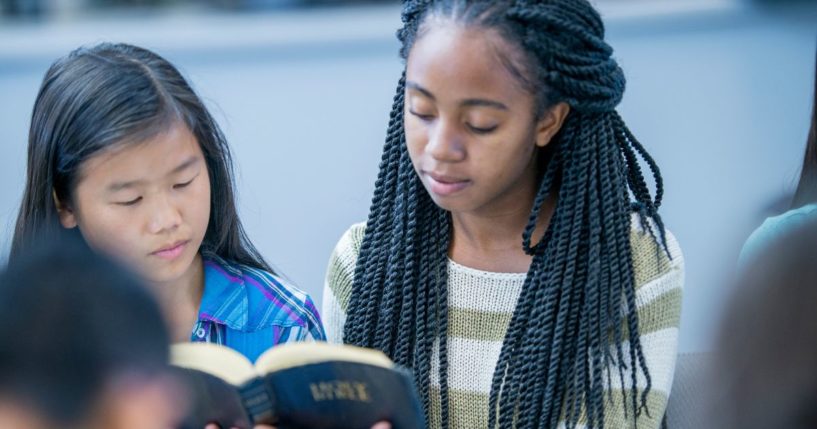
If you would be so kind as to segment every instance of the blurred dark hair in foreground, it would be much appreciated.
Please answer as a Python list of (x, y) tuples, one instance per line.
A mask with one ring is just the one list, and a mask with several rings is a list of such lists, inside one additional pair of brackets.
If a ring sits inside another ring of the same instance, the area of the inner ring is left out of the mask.
[(22, 406), (56, 427), (69, 427), (86, 424), (89, 415), (97, 411), (104, 392), (111, 384), (124, 380), (146, 380), (162, 373), (168, 358), (168, 336), (159, 308), (147, 290), (131, 275), (103, 257), (95, 254), (80, 240), (62, 240), (59, 246), (39, 246), (12, 264), (0, 277), (0, 402)]
[(785, 428), (794, 429), (817, 428), (817, 296), (817, 221), (810, 221), (806, 225), (780, 237), (748, 264), (739, 275), (734, 294), (729, 304), (716, 345), (719, 350), (715, 357), (713, 390), (716, 395), (712, 414), (723, 421), (713, 426), (726, 429)]

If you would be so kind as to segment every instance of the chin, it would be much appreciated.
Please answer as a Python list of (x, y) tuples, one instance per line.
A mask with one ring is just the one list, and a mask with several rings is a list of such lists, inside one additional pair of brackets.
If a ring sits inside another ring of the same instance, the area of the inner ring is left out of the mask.
[(166, 283), (174, 281), (181, 277), (181, 273), (167, 272), (157, 272), (157, 270), (153, 270), (152, 272), (146, 274), (145, 277), (148, 281), (155, 283)]
[(153, 266), (145, 267), (146, 271), (144, 274), (145, 278), (152, 282), (159, 283), (163, 283), (175, 281), (184, 276), (190, 268), (193, 262), (192, 260), (179, 260), (169, 264), (162, 264), (158, 266), (154, 264)]
[(451, 198), (445, 198), (437, 197), (432, 194), (430, 194), (433, 202), (440, 208), (447, 211), (452, 213), (468, 211), (467, 203), (465, 204), (461, 201), (452, 200)]

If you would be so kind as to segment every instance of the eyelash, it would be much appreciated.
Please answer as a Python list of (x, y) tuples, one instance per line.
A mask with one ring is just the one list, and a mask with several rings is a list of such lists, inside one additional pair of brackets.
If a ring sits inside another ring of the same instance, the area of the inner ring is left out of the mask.
[(195, 181), (195, 177), (190, 180), (186, 182), (178, 184), (173, 185), (173, 188), (176, 189), (181, 189), (186, 187), (191, 184), (194, 179)]
[(422, 115), (412, 110), (409, 110), (410, 113), (415, 116), (424, 121), (428, 121), (432, 119), (433, 117), (433, 115)]
[(488, 134), (494, 131), (498, 128), (498, 125), (493, 126), (488, 128), (480, 128), (469, 125), (466, 126), (470, 129), (470, 130), (476, 134), (485, 135), (483, 134)]
[[(491, 133), (497, 129), (498, 125), (493, 126), (488, 128), (482, 128), (476, 127), (466, 124), (469, 130), (476, 134), (482, 135)], [(433, 119), (433, 115), (422, 115), (412, 110), (409, 110), (410, 114), (415, 116), (424, 121), (428, 121)]]
[(138, 197), (133, 200), (122, 202), (117, 203), (118, 205), (125, 206), (132, 206), (138, 203), (142, 198), (141, 196), (139, 197)]
[[(136, 204), (140, 201), (141, 201), (142, 197), (141, 196), (132, 200), (123, 202), (118, 202), (115, 204), (122, 206), (132, 206)], [(195, 179), (195, 177), (190, 180), (186, 182), (173, 185), (174, 190), (175, 189), (182, 189), (186, 187), (192, 183)]]

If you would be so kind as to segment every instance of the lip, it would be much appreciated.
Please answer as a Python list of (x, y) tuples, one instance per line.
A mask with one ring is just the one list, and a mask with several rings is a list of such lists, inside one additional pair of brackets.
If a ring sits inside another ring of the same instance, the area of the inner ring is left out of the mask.
[(155, 251), (150, 253), (150, 255), (157, 256), (163, 259), (172, 260), (176, 258), (182, 254), (190, 240), (181, 240), (168, 245), (163, 247)]
[(449, 196), (457, 193), (468, 187), (471, 183), (470, 180), (453, 176), (431, 172), (424, 172), (429, 182), (430, 191), (435, 194), (441, 196)]

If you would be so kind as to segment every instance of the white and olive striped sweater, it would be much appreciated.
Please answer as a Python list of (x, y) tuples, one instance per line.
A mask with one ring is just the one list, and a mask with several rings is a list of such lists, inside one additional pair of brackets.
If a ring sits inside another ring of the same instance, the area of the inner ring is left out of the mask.
[[(525, 279), (526, 273), (494, 273), (474, 269), (449, 261), (449, 352), (450, 428), (487, 428), (489, 394), (493, 373), (512, 314)], [(642, 346), (652, 380), (652, 389), (648, 397), (649, 417), (643, 414), (637, 420), (637, 429), (658, 428), (665, 409), (672, 381), (676, 357), (684, 271), (683, 257), (676, 239), (667, 231), (667, 241), (672, 260), (659, 250), (651, 235), (643, 230), (634, 215), (630, 235), (636, 284), (636, 297)], [(356, 261), (365, 230), (365, 224), (355, 224), (342, 236), (331, 257), (324, 290), (322, 316), (329, 342), (341, 342)], [(605, 410), (605, 428), (633, 428), (632, 411), (624, 412), (622, 397), (629, 398), (630, 389), (622, 388), (618, 377), (612, 377), (612, 385), (608, 387), (612, 398)], [(431, 369), (432, 428), (440, 427), (438, 361), (436, 352)], [(640, 374), (638, 387), (643, 388), (647, 384)], [(626, 342), (624, 352), (628, 354)]]

